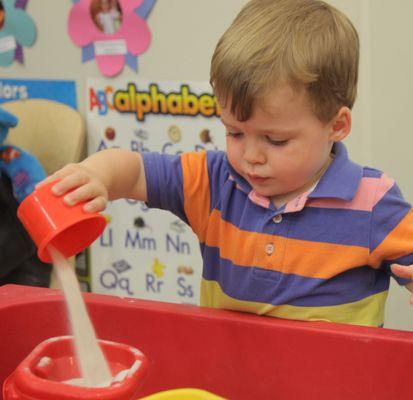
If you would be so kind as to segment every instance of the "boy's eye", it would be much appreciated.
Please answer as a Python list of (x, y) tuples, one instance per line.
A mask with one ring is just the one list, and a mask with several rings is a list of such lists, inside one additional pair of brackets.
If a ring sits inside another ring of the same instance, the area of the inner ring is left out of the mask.
[(238, 138), (242, 136), (242, 133), (240, 132), (231, 132), (227, 131), (227, 136), (235, 138)]
[(270, 137), (266, 136), (267, 141), (272, 145), (277, 146), (282, 146), (287, 144), (288, 142), (288, 140), (279, 140), (271, 139)]

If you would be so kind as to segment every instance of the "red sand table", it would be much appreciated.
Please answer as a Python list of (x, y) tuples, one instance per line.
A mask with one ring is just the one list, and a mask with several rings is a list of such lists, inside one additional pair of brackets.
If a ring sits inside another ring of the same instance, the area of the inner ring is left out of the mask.
[[(173, 388), (196, 387), (233, 400), (285, 400), (301, 399), (334, 400), (396, 400), (412, 399), (411, 371), (413, 364), (413, 332), (321, 323), (306, 323), (256, 316), (248, 314), (94, 294), (85, 294), (85, 299), (99, 338), (128, 344), (141, 350), (148, 358), (148, 372), (141, 391), (142, 396)], [(10, 285), (0, 287), (0, 384), (37, 344), (50, 337), (69, 334), (64, 301), (59, 291)]]

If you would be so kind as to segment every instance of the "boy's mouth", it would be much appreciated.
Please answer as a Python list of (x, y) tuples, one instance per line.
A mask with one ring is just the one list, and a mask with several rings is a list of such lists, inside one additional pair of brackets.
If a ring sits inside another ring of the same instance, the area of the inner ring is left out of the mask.
[(257, 184), (258, 185), (266, 183), (270, 178), (266, 177), (258, 176), (260, 175), (251, 174), (247, 174), (248, 181), (253, 184)]

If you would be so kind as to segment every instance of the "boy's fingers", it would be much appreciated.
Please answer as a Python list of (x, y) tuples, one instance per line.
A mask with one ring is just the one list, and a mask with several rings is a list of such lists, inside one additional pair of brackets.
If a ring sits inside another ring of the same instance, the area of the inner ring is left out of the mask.
[(54, 175), (54, 174), (47, 177), (41, 181), (36, 184), (35, 187), (36, 188), (37, 188), (44, 185), (49, 183), (55, 180), (56, 179)]
[(77, 203), (93, 199), (100, 196), (103, 196), (102, 190), (100, 190), (98, 185), (92, 183), (88, 183), (78, 187), (70, 192), (64, 197), (64, 201), (69, 205), (73, 205)]
[(84, 211), (90, 213), (103, 211), (106, 207), (107, 201), (103, 196), (99, 196), (90, 201), (86, 203), (84, 207)]
[(413, 272), (413, 266), (404, 266), (397, 264), (392, 264), (391, 267), (392, 272), (397, 276), (401, 278), (410, 279), (412, 278)]
[[(67, 166), (63, 168), (50, 175), (36, 185), (36, 187), (39, 187), (57, 180), (61, 180), (74, 172), (70, 166)], [(56, 186), (52, 186), (52, 191), (54, 192), (53, 188)]]
[(61, 179), (52, 187), (52, 191), (55, 195), (59, 196), (70, 191), (88, 183), (89, 177), (85, 174), (77, 173), (73, 173), (69, 172), (68, 174), (59, 176), (56, 178)]

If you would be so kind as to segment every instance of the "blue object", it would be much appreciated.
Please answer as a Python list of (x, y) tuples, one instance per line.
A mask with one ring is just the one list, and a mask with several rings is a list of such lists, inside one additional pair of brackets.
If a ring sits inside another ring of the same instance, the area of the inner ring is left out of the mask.
[(17, 117), (10, 113), (0, 108), (0, 173), (6, 175), (11, 181), (13, 189), (13, 193), (16, 199), (19, 203), (34, 190), (35, 186), (46, 177), (45, 171), (37, 159), (32, 155), (13, 145), (4, 145), (3, 143), (7, 136), (9, 128), (17, 126), (18, 121)]
[(77, 110), (76, 86), (74, 81), (68, 80), (26, 79), (0, 79), (0, 104), (9, 101), (32, 99), (44, 99), (59, 102), (65, 104), (74, 109)]

